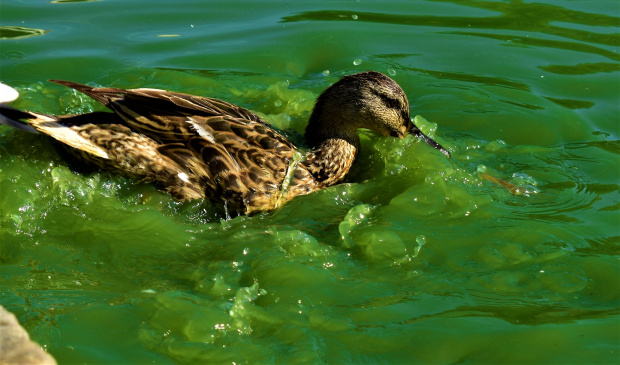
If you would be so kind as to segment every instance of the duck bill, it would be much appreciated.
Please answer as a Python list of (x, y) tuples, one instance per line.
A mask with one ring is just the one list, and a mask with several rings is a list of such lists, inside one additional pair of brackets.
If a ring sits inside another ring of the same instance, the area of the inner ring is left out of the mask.
[(427, 136), (412, 122), (411, 124), (410, 133), (415, 135), (416, 137), (420, 137), (424, 139), (429, 145), (442, 152), (447, 158), (451, 157), (450, 153), (442, 146), (438, 143), (429, 137)]

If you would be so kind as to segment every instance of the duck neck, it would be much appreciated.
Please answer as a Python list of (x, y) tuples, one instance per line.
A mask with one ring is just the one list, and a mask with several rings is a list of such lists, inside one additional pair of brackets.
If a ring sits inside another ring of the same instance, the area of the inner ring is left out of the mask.
[(334, 89), (334, 84), (319, 96), (311, 115), (305, 132), (306, 142), (312, 150), (307, 153), (304, 164), (317, 182), (324, 187), (332, 185), (342, 180), (349, 171), (359, 149), (360, 141), (357, 132), (356, 118), (357, 114), (351, 112), (352, 108), (345, 106), (352, 104), (341, 101), (342, 92)]
[(359, 149), (359, 138), (356, 136), (355, 140), (338, 138), (328, 138), (323, 141), (311, 151), (307, 153), (305, 161), (303, 163), (313, 176), (315, 180), (325, 187), (332, 185), (342, 180), (349, 171)]

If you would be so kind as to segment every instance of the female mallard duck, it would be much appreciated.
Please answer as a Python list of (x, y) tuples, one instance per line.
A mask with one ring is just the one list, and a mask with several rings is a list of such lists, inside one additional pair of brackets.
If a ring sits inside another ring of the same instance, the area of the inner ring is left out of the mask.
[(422, 133), (411, 121), (407, 97), (399, 85), (387, 76), (373, 71), (346, 76), (325, 90), (318, 98), (309, 120), (305, 135), (310, 151), (302, 152), (291, 142), (252, 112), (221, 100), (148, 88), (125, 90), (114, 88), (98, 88), (67, 81), (51, 81), (80, 91), (111, 109), (115, 113), (97, 112), (78, 115), (55, 116), (31, 112), (24, 112), (5, 106), (0, 106), (0, 123), (27, 130), (35, 130), (48, 135), (68, 146), (70, 151), (85, 163), (132, 178), (153, 183), (179, 200), (208, 199), (227, 206), (230, 213), (249, 214), (274, 209), (295, 197), (325, 188), (338, 182), (347, 174), (357, 154), (360, 145), (357, 128), (366, 128), (387, 136), (403, 138), (409, 133), (419, 136), (449, 157), (445, 149)]

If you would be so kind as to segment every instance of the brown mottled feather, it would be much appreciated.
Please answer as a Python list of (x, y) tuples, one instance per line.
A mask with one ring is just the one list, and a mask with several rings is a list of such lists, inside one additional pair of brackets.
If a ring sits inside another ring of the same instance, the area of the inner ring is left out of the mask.
[(278, 181), (282, 180), (295, 148), (287, 139), (273, 130), (257, 116), (247, 110), (220, 100), (152, 89), (123, 90), (112, 88), (95, 88), (71, 82), (53, 81), (80, 90), (115, 111), (127, 125), (128, 130), (136, 131), (150, 139), (151, 143), (143, 142), (145, 146), (153, 145), (160, 158), (155, 164), (169, 166), (171, 172), (163, 174), (158, 168), (147, 172), (141, 162), (144, 158), (151, 158), (150, 149), (138, 153), (126, 138), (118, 143), (128, 145), (131, 150), (122, 152), (123, 157), (131, 156), (131, 167), (118, 158), (111, 166), (98, 162), (99, 167), (154, 183), (180, 200), (185, 200), (208, 197), (218, 203), (226, 203), (230, 212), (246, 213), (274, 208), (269, 203), (277, 194), (279, 187)]

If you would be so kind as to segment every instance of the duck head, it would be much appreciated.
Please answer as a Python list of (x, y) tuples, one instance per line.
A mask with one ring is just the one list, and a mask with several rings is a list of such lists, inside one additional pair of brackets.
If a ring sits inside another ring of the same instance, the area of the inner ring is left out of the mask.
[(345, 140), (357, 148), (360, 144), (356, 129), (363, 128), (372, 130), (384, 136), (404, 138), (410, 133), (422, 138), (429, 144), (449, 157), (449, 152), (436, 142), (421, 132), (411, 120), (408, 100), (403, 90), (394, 80), (379, 72), (369, 71), (346, 76), (325, 90), (318, 98), (306, 129), (306, 140), (310, 147), (316, 147), (326, 140), (337, 138)]

